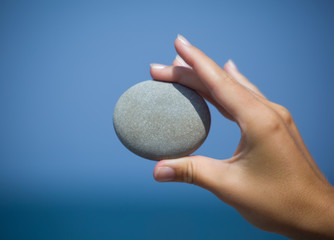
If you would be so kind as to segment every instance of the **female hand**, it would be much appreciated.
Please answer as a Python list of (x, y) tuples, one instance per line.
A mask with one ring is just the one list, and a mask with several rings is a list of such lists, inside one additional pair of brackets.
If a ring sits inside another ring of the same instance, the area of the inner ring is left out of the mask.
[(151, 64), (151, 74), (154, 79), (162, 81), (177, 82), (195, 90), (213, 104), (227, 118), (237, 123), (241, 131), (241, 140), (234, 154), (230, 159), (218, 160), (202, 156), (191, 156), (173, 160), (163, 160), (158, 162), (154, 170), (154, 178), (161, 182), (185, 182), (198, 185), (212, 192), (223, 201), (232, 206), (250, 223), (264, 230), (284, 235), (291, 238), (310, 239), (317, 239), (334, 238), (334, 190), (320, 171), (306, 147), (288, 110), (284, 107), (270, 101), (251, 83), (242, 75), (231, 61), (227, 62), (223, 69), (197, 48), (193, 46), (183, 37), (179, 35), (175, 42), (175, 48), (179, 55), (175, 60), (172, 67), (159, 64)]

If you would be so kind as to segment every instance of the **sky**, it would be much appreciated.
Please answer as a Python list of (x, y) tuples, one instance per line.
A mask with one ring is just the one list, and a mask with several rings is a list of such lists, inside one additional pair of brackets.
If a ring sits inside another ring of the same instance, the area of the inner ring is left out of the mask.
[[(235, 237), (253, 239), (285, 239), (276, 235), (263, 232), (251, 226), (235, 211), (208, 192), (195, 186), (175, 183), (156, 183), (153, 178), (153, 169), (156, 163), (137, 156), (126, 149), (117, 138), (112, 125), (113, 109), (121, 94), (135, 84), (150, 79), (149, 63), (171, 64), (176, 55), (173, 43), (178, 33), (182, 34), (193, 44), (201, 49), (222, 67), (229, 58), (233, 60), (241, 71), (271, 100), (284, 106), (290, 110), (307, 146), (318, 165), (330, 182), (334, 184), (333, 144), (334, 128), (333, 85), (334, 51), (334, 3), (330, 1), (289, 0), (275, 1), (248, 1), (244, 0), (228, 1), (209, 0), (205, 1), (144, 1), (1, 1), (0, 7), (0, 197), (2, 220), (13, 219), (0, 229), (0, 234), (12, 239), (21, 237), (13, 230), (18, 226), (22, 227), (22, 235), (34, 236), (45, 214), (49, 217), (40, 236), (64, 236), (65, 232), (71, 232), (72, 236), (82, 238), (81, 230), (85, 229), (87, 239), (99, 238), (138, 239), (155, 239), (163, 230), (164, 225), (172, 226), (174, 230), (159, 237), (183, 239), (187, 236), (196, 239), (231, 239)], [(207, 141), (194, 153), (220, 159), (229, 158), (235, 150), (241, 134), (237, 126), (223, 117), (210, 105), (212, 120), (211, 128)], [(72, 214), (56, 214), (58, 208), (38, 208), (43, 205), (54, 206), (60, 203), (71, 207)], [(21, 205), (37, 206), (37, 217), (29, 213), (33, 208), (19, 209)], [(54, 222), (69, 221), (69, 225), (57, 231)]]

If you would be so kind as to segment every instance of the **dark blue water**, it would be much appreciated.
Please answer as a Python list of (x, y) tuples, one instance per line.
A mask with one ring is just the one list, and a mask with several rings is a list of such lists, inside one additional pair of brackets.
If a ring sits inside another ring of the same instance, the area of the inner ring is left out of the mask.
[(249, 224), (238, 215), (236, 211), (224, 205), (221, 207), (195, 207), (160, 206), (156, 204), (152, 206), (140, 204), (138, 205), (133, 205), (117, 203), (99, 204), (93, 204), (10, 204), (2, 205), (0, 209), (0, 239), (46, 239), (50, 240), (69, 239), (173, 239), (273, 239), (286, 239), (277, 235), (260, 231)]

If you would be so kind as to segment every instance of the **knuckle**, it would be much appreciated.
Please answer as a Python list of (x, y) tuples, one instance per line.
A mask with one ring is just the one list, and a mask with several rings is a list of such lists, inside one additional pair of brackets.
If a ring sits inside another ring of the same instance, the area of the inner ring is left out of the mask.
[(195, 158), (191, 158), (193, 159), (189, 159), (186, 161), (186, 165), (185, 170), (183, 176), (183, 181), (187, 183), (193, 184), (195, 181), (195, 174), (196, 162)]
[(278, 116), (277, 112), (272, 109), (268, 107), (264, 104), (261, 104), (257, 106), (255, 110), (250, 113), (252, 113), (242, 124), (241, 128), (245, 130), (247, 132), (251, 132), (257, 135), (257, 134), (274, 130), (280, 127), (282, 121), (280, 117)]
[(186, 83), (189, 76), (190, 74), (192, 77), (192, 71), (191, 69), (180, 66), (175, 66), (173, 72), (173, 76), (174, 82), (181, 83), (179, 84), (187, 85)]
[(264, 115), (264, 116), (259, 124), (259, 130), (262, 134), (266, 135), (271, 136), (273, 133), (278, 132), (284, 127), (284, 123), (283, 122), (276, 112), (272, 111), (271, 111)]
[(228, 75), (223, 75), (223, 76), (222, 78), (225, 83), (229, 83), (233, 86), (239, 86), (239, 83), (234, 79), (230, 76)]
[(287, 125), (291, 125), (293, 123), (293, 119), (291, 114), (289, 110), (288, 109), (284, 107), (279, 105), (279, 114), (283, 120)]
[(264, 130), (267, 130), (267, 132), (274, 132), (280, 129), (282, 125), (282, 123), (280, 119), (277, 116), (269, 118), (267, 122), (262, 125), (264, 126), (262, 126)]
[(217, 86), (221, 86), (222, 83), (227, 84), (233, 83), (237, 83), (237, 81), (235, 80), (229, 75), (223, 72), (224, 73), (220, 72), (216, 72), (212, 74), (212, 80), (215, 84)]
[(179, 66), (175, 66), (177, 67), (174, 67), (173, 76), (175, 82), (180, 82), (181, 78), (182, 80), (182, 74), (183, 76), (182, 71), (182, 70)]

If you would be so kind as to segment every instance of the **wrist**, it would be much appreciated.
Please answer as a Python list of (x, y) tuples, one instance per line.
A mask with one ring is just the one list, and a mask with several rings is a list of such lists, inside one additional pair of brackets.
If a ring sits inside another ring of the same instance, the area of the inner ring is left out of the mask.
[(312, 193), (308, 194), (307, 198), (303, 199), (302, 208), (297, 212), (293, 229), (284, 235), (294, 239), (334, 239), (334, 188), (331, 186), (327, 186), (321, 189), (323, 190), (318, 189)]

